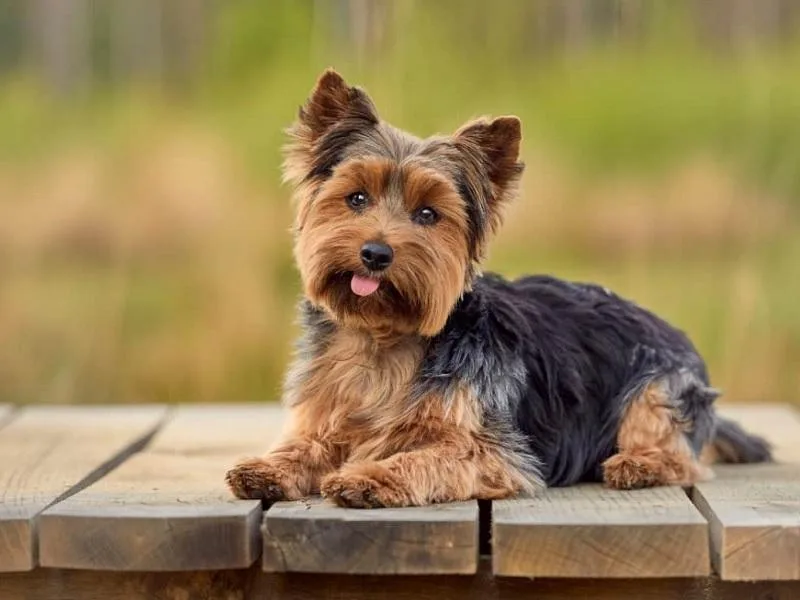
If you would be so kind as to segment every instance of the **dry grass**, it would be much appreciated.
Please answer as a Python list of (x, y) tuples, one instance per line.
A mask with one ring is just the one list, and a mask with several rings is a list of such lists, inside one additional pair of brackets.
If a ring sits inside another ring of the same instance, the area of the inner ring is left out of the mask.
[[(189, 127), (173, 126), (145, 132), (111, 152), (73, 146), (31, 166), (0, 167), (0, 278), (0, 398), (18, 401), (75, 402), (112, 401), (223, 401), (274, 398), (289, 352), (297, 285), (291, 262), (287, 191), (250, 178), (240, 155), (225, 140)], [(792, 299), (799, 286), (790, 276), (800, 253), (799, 228), (780, 199), (746, 187), (721, 165), (706, 159), (690, 160), (674, 171), (651, 178), (621, 178), (590, 181), (531, 152), (522, 201), (514, 209), (494, 250), (491, 266), (510, 275), (535, 270), (600, 281), (662, 312), (692, 334), (709, 357), (715, 381), (734, 399), (795, 399), (800, 376), (795, 367), (800, 356), (800, 319)]]
[(661, 176), (637, 177), (631, 175), (619, 176), (600, 181), (586, 181), (575, 172), (564, 169), (541, 156), (530, 156), (527, 160), (522, 202), (513, 207), (503, 234), (504, 242), (514, 245), (533, 239), (544, 245), (557, 246), (566, 238), (573, 250), (623, 257), (649, 255), (655, 260), (670, 255), (693, 254), (750, 247), (785, 231), (789, 212), (787, 204), (780, 199), (736, 180), (723, 165), (708, 158), (688, 159), (678, 167)]
[(21, 400), (88, 401), (109, 399), (216, 400), (251, 394), (254, 387), (271, 391), (280, 369), (274, 356), (286, 354), (291, 319), (287, 319), (286, 266), (289, 260), (288, 210), (258, 197), (265, 192), (248, 186), (233, 157), (218, 141), (186, 132), (174, 132), (113, 155), (72, 152), (26, 173), (0, 171), (0, 197), (12, 199), (0, 205), (0, 267), (6, 280), (0, 295), (0, 337), (18, 342), (0, 347), (0, 396)]

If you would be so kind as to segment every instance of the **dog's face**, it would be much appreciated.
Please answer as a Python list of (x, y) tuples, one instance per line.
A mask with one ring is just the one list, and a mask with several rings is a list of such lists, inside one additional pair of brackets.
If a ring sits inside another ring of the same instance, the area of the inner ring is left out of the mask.
[(422, 140), (398, 130), (379, 119), (373, 103), (363, 90), (350, 86), (333, 70), (324, 72), (289, 132), (291, 139), (284, 166), (286, 178), (296, 185), (297, 210), (295, 256), (300, 270), (306, 296), (342, 324), (375, 331), (434, 335), (442, 329), (455, 303), (470, 284), (490, 234), (499, 226), (501, 206), (513, 196), (523, 166), (519, 161), (520, 122), (515, 116), (469, 122), (451, 137), (435, 137)]

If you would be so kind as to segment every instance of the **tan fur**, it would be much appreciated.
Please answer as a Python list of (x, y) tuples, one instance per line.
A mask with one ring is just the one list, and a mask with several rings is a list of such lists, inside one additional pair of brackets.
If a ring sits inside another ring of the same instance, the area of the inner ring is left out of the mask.
[(701, 464), (707, 465), (711, 465), (722, 461), (721, 456), (717, 449), (717, 444), (713, 443), (709, 443), (704, 446), (700, 454), (699, 461), (700, 459)]
[(617, 438), (618, 453), (603, 463), (604, 481), (612, 488), (629, 489), (662, 485), (680, 485), (687, 486), (710, 476), (710, 472), (702, 466), (693, 452), (685, 435), (686, 430), (669, 395), (664, 382), (660, 381), (650, 384), (640, 395), (632, 400), (623, 418)]
[(741, 457), (739, 449), (734, 446), (725, 440), (718, 437), (705, 446), (701, 452), (700, 459), (703, 464), (708, 465), (717, 463), (724, 464), (736, 464), (745, 462)]
[[(499, 224), (500, 206), (513, 197), (522, 167), (518, 160), (521, 122), (513, 116), (470, 122), (450, 139), (436, 138), (423, 148), (422, 141), (381, 122), (368, 95), (329, 69), (321, 77), (291, 128), (284, 166), (284, 177), (296, 186), (295, 258), (301, 273), (305, 298), (335, 321), (333, 334), (297, 358), (287, 379), (285, 399), (293, 416), (282, 441), (266, 457), (247, 460), (228, 472), (228, 484), (239, 498), (296, 499), (317, 491), (346, 506), (397, 506), (473, 498), (502, 498), (534, 485), (516, 465), (517, 458), (484, 427), (478, 400), (468, 388), (431, 393), (420, 399), (412, 386), (429, 339), (442, 330), (456, 302), (470, 286), (486, 240), (485, 231)], [(469, 189), (482, 190), (491, 185), (480, 209), (486, 215), (480, 231), (472, 231), (466, 204), (450, 175), (456, 163)], [(397, 259), (381, 273), (366, 273), (358, 253), (366, 242), (388, 243)], [(379, 290), (365, 297), (356, 296), (349, 287), (353, 273), (380, 278)], [(434, 224), (415, 223), (415, 212), (427, 206), (440, 216)], [(368, 209), (352, 209), (346, 199), (358, 191), (368, 196)], [(377, 153), (350, 152), (343, 139), (380, 148)]]
[(385, 346), (362, 333), (344, 330), (338, 333), (316, 365), (307, 365), (311, 376), (289, 395), (298, 401), (292, 410), (292, 422), (282, 443), (264, 458), (245, 461), (229, 472), (228, 481), (237, 496), (250, 498), (253, 490), (273, 490), (272, 498), (297, 499), (319, 490), (339, 504), (350, 506), (402, 506), (475, 498), (502, 498), (513, 494), (529, 485), (508, 457), (503, 456), (480, 421), (477, 402), (466, 389), (448, 396), (428, 397), (411, 404), (408, 389), (421, 357), (420, 345)]
[[(298, 119), (287, 130), (290, 142), (284, 149), (285, 159), (283, 166), (284, 180), (294, 183), (300, 192), (307, 192), (308, 183), (305, 179), (310, 167), (314, 145), (321, 136), (343, 118), (354, 113), (364, 118), (378, 120), (375, 108), (368, 96), (358, 88), (349, 86), (339, 74), (331, 69), (327, 69), (319, 78), (309, 99), (299, 112)], [(298, 199), (307, 200), (307, 196), (301, 193)]]
[[(397, 165), (384, 158), (350, 160), (335, 169), (333, 176), (320, 188), (314, 199), (314, 210), (300, 210), (295, 255), (301, 271), (306, 297), (328, 309), (345, 326), (378, 332), (387, 330), (391, 335), (415, 333), (431, 337), (441, 330), (454, 304), (463, 291), (469, 260), (464, 232), (467, 222), (463, 202), (450, 182), (425, 166), (412, 163)], [(346, 279), (331, 285), (332, 277), (348, 272), (361, 272), (358, 249), (367, 241), (386, 241), (401, 258), (383, 277), (384, 283), (402, 291), (402, 300), (378, 294), (364, 298), (354, 298)], [(438, 212), (441, 220), (433, 227), (422, 227), (413, 223), (409, 216), (412, 211), (427, 205)], [(355, 215), (346, 203), (347, 196), (361, 190), (370, 197), (371, 208), (362, 215)]]
[(487, 174), (492, 184), (493, 191), (490, 215), (490, 230), (495, 233), (502, 222), (502, 208), (517, 192), (517, 184), (524, 166), (518, 159), (521, 140), (521, 122), (516, 116), (506, 116), (493, 119), (481, 118), (466, 124), (455, 133), (455, 139), (462, 143), (479, 148), (487, 155), (490, 167)]

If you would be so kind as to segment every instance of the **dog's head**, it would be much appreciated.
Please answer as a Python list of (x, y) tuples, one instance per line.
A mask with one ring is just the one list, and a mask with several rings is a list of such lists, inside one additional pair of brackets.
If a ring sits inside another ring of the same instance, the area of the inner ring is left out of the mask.
[(518, 160), (522, 125), (517, 117), (484, 118), (466, 124), (453, 135), (420, 139), (401, 131), (381, 120), (370, 97), (361, 88), (349, 86), (339, 74), (330, 69), (323, 73), (288, 133), (284, 177), (295, 185), (297, 205), (295, 254), (307, 298), (345, 326), (430, 336), (440, 332), (457, 300), (471, 283), (489, 237), (501, 222), (502, 206), (514, 196), (523, 165)]

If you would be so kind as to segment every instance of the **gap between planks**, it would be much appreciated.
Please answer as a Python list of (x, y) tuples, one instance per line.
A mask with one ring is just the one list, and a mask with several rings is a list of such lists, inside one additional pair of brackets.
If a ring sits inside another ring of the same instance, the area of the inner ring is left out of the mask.
[(788, 405), (773, 405), (751, 406), (721, 406), (720, 413), (739, 422), (746, 430), (765, 437), (774, 444), (774, 453), (778, 464), (764, 465), (726, 465), (716, 467), (716, 479), (696, 485), (691, 491), (691, 498), (710, 524), (711, 559), (715, 571), (723, 580), (738, 581), (773, 580), (800, 580), (800, 415)]
[(239, 458), (263, 453), (279, 435), (286, 412), (273, 405), (202, 405), (180, 406), (146, 449), (97, 482), (44, 512), (39, 527), (41, 565), (54, 568), (129, 571), (183, 571), (250, 567), (262, 552), (259, 530), (262, 514), (261, 502), (254, 500), (236, 500), (223, 482), (225, 473)]
[(707, 523), (680, 488), (669, 487), (624, 491), (606, 489), (600, 484), (585, 484), (564, 488), (550, 488), (531, 498), (494, 501), (492, 532), (494, 573), (501, 576), (555, 578), (645, 578), (696, 577), (709, 575), (709, 563)]
[[(676, 487), (624, 492), (604, 490), (599, 484), (546, 490), (534, 498), (499, 501), (492, 505), (492, 556), (495, 574), (508, 576), (585, 578), (590, 577), (693, 577), (708, 574), (711, 562), (725, 579), (800, 579), (800, 472), (793, 466), (754, 465), (717, 467), (718, 478), (689, 490), (689, 497)], [(768, 437), (774, 444), (777, 459), (787, 461), (800, 460), (800, 417), (787, 405), (721, 406), (720, 413), (741, 422), (748, 431)]]
[[(482, 518), (479, 533), (484, 553), (491, 552), (496, 574), (510, 576), (572, 578), (630, 578), (701, 577), (710, 573), (709, 524), (684, 491), (678, 488), (663, 488), (625, 492), (605, 490), (599, 484), (547, 490), (535, 498), (495, 502), (491, 507), (491, 519)], [(401, 526), (397, 524), (390, 535), (382, 532), (385, 522), (401, 515), (406, 528), (415, 520), (413, 509), (405, 509), (388, 519), (381, 518), (382, 511), (347, 511), (316, 501), (309, 504), (279, 502), (264, 515), (264, 570), (276, 572), (377, 573), (419, 573), (421, 568), (393, 548)], [(420, 563), (431, 572), (471, 572), (475, 553), (469, 543), (454, 544), (461, 554), (459, 561), (451, 562), (451, 557), (441, 559), (442, 565), (433, 557), (438, 551), (411, 536), (400, 543), (416, 547)], [(754, 408), (755, 415), (749, 420), (746, 408), (738, 407), (735, 417), (744, 417), (744, 424), (757, 431), (759, 426), (749, 421), (771, 422), (786, 408), (762, 407)], [(453, 523), (442, 520), (443, 536), (453, 535)], [(473, 531), (466, 529), (458, 535), (470, 540)], [(756, 476), (767, 472), (763, 466), (755, 467)], [(369, 558), (372, 553), (384, 556), (382, 561)], [(786, 450), (778, 438), (779, 455)], [(474, 527), (474, 522), (470, 516), (464, 520)], [(491, 535), (491, 547), (485, 544)], [(789, 431), (784, 437), (794, 439)]]
[[(147, 451), (149, 458), (139, 466), (145, 470), (137, 475), (131, 459), (123, 465), (128, 474), (120, 478), (119, 469), (99, 482), (93, 493), (108, 494), (96, 505), (89, 495), (76, 502), (63, 502), (50, 509), (44, 519), (72, 525), (55, 534), (60, 545), (66, 537), (83, 546), (83, 557), (69, 549), (49, 565), (74, 568), (136, 570), (190, 570), (206, 568), (228, 568), (226, 561), (240, 567), (256, 559), (258, 540), (251, 538), (261, 516), (260, 505), (249, 512), (231, 508), (231, 515), (217, 507), (204, 513), (202, 500), (191, 499), (181, 508), (180, 494), (173, 493), (150, 498), (142, 497), (130, 504), (127, 491), (123, 498), (113, 498), (113, 485), (138, 484), (153, 465), (159, 466), (162, 479), (175, 481), (175, 474), (193, 465), (207, 468), (205, 479), (228, 465), (234, 449), (244, 450), (242, 435), (235, 439), (206, 436), (199, 442), (193, 426), (174, 427), (172, 435), (161, 435), (167, 427), (162, 427)], [(308, 516), (294, 515), (292, 505), (278, 504), (265, 514), (264, 528), (267, 546), (264, 556), (264, 569), (279, 571), (320, 571), (335, 573), (372, 573), (473, 572), (477, 559), (478, 517), (438, 519), (428, 522), (411, 514), (416, 509), (401, 509), (403, 516), (395, 520), (377, 515), (355, 519), (362, 524), (354, 526), (336, 507), (312, 504)], [(652, 498), (637, 499), (625, 522), (560, 522), (550, 506), (550, 526), (563, 533), (573, 527), (572, 538), (559, 550), (571, 560), (554, 567), (554, 561), (539, 563), (537, 577), (680, 577), (704, 575), (708, 570), (708, 537), (705, 520), (685, 509), (691, 503), (661, 497), (660, 503)], [(498, 574), (533, 576), (532, 570), (508, 562), (508, 537), (503, 538), (503, 503), (494, 504), (494, 565)], [(420, 539), (433, 537), (431, 526), (450, 530), (453, 553), (438, 565), (431, 566), (430, 557), (441, 550), (421, 543)], [(653, 505), (665, 513), (680, 512), (679, 522), (637, 522), (633, 516)], [(221, 559), (193, 549), (210, 539), (227, 538), (229, 552)], [(149, 558), (142, 562), (140, 549), (126, 549), (123, 541), (140, 532), (146, 523)], [(315, 539), (323, 544), (320, 552), (303, 554), (301, 542)], [(372, 565), (362, 557), (374, 551), (385, 558), (382, 564)], [(409, 548), (410, 559), (394, 553), (393, 546)], [(206, 418), (201, 431), (218, 422), (218, 416)], [(540, 546), (541, 539), (521, 543), (522, 549)], [(205, 529), (189, 518), (217, 525)], [(252, 444), (254, 454), (265, 450), (264, 444)], [(403, 529), (422, 532), (408, 538)], [(81, 526), (96, 518), (89, 532)], [(213, 466), (215, 454), (227, 457)], [(780, 442), (780, 454), (792, 449)], [(529, 506), (527, 512), (538, 512), (541, 506)], [(751, 420), (745, 415), (741, 420), (746, 428)], [(574, 546), (575, 539), (593, 542)], [(354, 554), (340, 549), (362, 548)], [(665, 546), (655, 543), (662, 538), (670, 542)], [(542, 534), (547, 523), (537, 523)], [(702, 558), (701, 546), (706, 548), (706, 559)], [(535, 562), (529, 553), (523, 560)], [(766, 407), (757, 407), (763, 417)]]
[(166, 407), (160, 406), (121, 407), (117, 406), (27, 406), (13, 413), (11, 419), (0, 431), (0, 568), (2, 572), (32, 570), (38, 563), (38, 524), (41, 512), (55, 503), (74, 494), (116, 467), (144, 444), (165, 419)]

